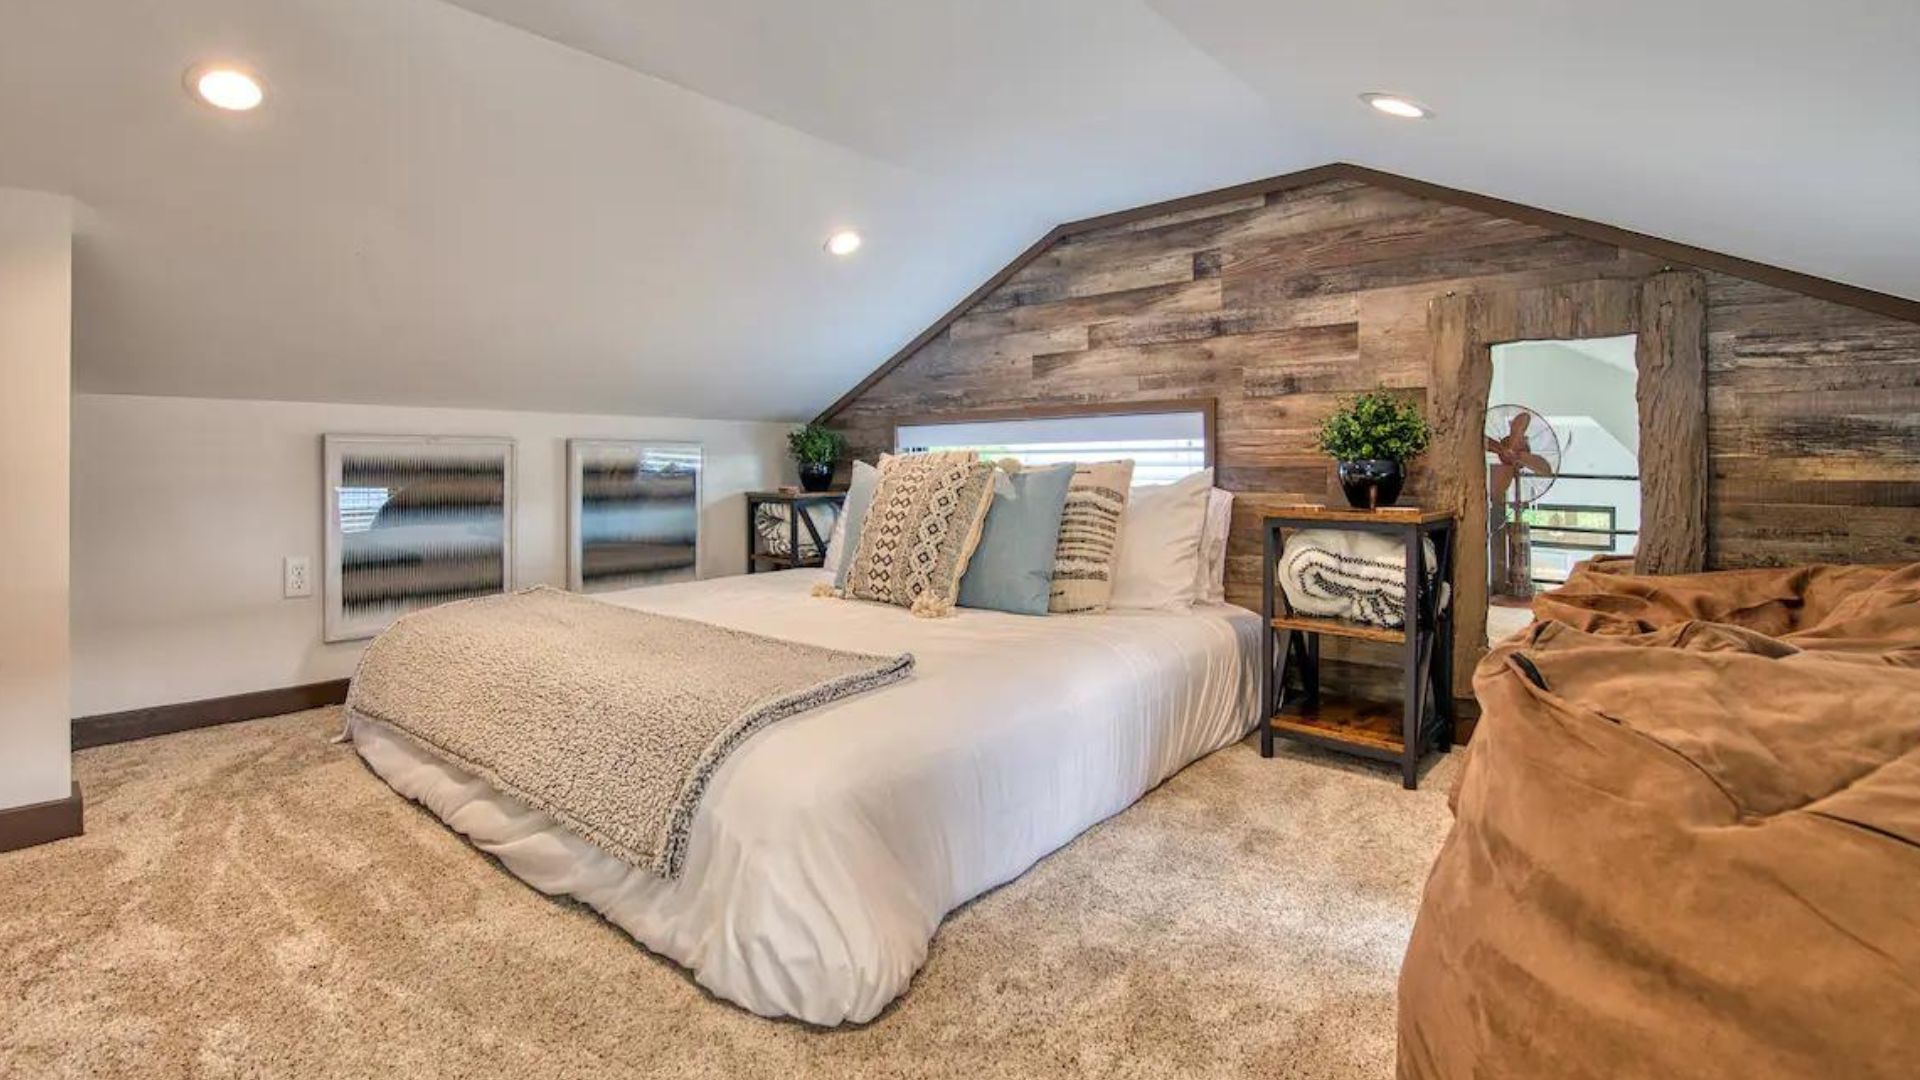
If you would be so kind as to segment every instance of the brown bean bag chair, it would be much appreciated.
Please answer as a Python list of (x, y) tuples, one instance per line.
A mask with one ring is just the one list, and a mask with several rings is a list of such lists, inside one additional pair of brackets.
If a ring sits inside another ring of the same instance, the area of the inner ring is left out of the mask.
[(1399, 1073), (1402, 1078), (1908, 1078), (1920, 1076), (1920, 564), (1901, 568), (1827, 566), (1645, 578), (1598, 566), (1535, 602), (1536, 624), (1486, 657), (1473, 680), (1483, 711), (1451, 798), (1457, 822), (1431, 874), (1400, 979)]

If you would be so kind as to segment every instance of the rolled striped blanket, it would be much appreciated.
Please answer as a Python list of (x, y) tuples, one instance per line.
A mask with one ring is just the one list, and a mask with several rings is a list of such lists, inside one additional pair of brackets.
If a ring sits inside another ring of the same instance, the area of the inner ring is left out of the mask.
[[(1278, 564), (1278, 577), (1292, 611), (1302, 615), (1335, 618), (1392, 628), (1404, 625), (1405, 591), (1405, 547), (1399, 539), (1366, 533), (1331, 530), (1304, 530), (1291, 534)], [(1424, 541), (1424, 572), (1430, 575), (1436, 570), (1436, 553), (1431, 541)]]

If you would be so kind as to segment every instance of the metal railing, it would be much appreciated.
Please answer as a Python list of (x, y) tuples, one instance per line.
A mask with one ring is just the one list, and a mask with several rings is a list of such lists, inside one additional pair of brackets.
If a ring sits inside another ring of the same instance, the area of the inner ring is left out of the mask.
[[(1607, 537), (1606, 551), (1611, 551), (1618, 546), (1618, 537), (1636, 537), (1640, 534), (1638, 529), (1598, 528), (1579, 526), (1528, 524), (1533, 533), (1548, 532)], [(1555, 474), (1555, 479), (1572, 480), (1618, 482), (1640, 482), (1639, 474), (1598, 474), (1562, 472)], [(1565, 579), (1544, 577), (1530, 573), (1530, 581), (1537, 585), (1557, 586), (1565, 584)], [(1550, 550), (1591, 550), (1577, 546), (1556, 545), (1551, 542), (1534, 539), (1533, 545)]]

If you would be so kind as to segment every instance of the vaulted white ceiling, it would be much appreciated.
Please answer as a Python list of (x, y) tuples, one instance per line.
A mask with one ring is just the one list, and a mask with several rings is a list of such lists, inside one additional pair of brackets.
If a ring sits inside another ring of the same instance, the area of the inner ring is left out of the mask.
[[(796, 418), (817, 411), (1055, 222), (1334, 160), (1358, 161), (1908, 296), (1920, 296), (1920, 127), (1912, 71), (1920, 25), (1915, 5), (1876, 0), (1819, 8), (1776, 0), (1611, 3), (1277, 3), (1270, 0), (457, 0), (11, 0), (0, 9), (0, 185), (72, 193), (84, 207), (76, 251), (76, 378), (82, 390), (739, 417)], [(241, 59), (266, 75), (270, 98), (256, 114), (220, 115), (187, 99), (179, 83), (193, 62)], [(1382, 88), (1434, 105), (1434, 121), (1396, 124), (1364, 109), (1354, 95)], [(838, 261), (820, 250), (828, 233), (850, 225), (868, 237), (858, 256)]]

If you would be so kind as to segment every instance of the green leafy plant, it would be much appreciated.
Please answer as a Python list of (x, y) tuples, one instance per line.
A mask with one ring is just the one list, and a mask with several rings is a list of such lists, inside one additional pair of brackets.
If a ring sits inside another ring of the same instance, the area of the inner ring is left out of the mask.
[(823, 465), (833, 465), (845, 450), (846, 441), (843, 435), (816, 423), (809, 423), (790, 432), (788, 438), (790, 454), (800, 464)]
[(1425, 451), (1432, 433), (1417, 404), (1397, 399), (1382, 389), (1360, 395), (1344, 404), (1322, 424), (1318, 440), (1320, 449), (1338, 461), (1389, 460), (1403, 463)]

